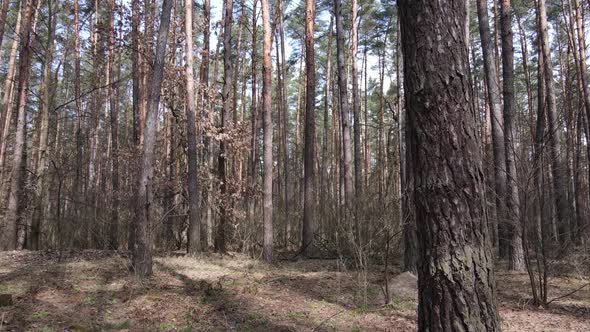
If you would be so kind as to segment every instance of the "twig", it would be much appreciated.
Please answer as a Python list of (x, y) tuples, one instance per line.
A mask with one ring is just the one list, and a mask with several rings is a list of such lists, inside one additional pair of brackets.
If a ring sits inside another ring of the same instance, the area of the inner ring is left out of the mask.
[(337, 316), (344, 312), (347, 309), (343, 309), (329, 317), (324, 320), (318, 325), (313, 329), (312, 328), (312, 332), (317, 331), (323, 324)]
[(558, 300), (569, 296), (573, 294), (590, 285), (590, 282), (579, 287), (572, 291), (561, 296), (555, 298), (549, 301), (548, 301), (546, 305), (548, 305), (553, 302)]

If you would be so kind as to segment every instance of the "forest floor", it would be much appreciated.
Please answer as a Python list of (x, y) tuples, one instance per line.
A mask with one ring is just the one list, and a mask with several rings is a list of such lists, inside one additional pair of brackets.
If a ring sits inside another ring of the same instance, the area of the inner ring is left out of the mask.
[[(0, 308), (0, 331), (279, 331), (410, 331), (416, 329), (416, 286), (413, 277), (391, 268), (390, 286), (393, 302), (384, 306), (382, 267), (373, 267), (364, 284), (362, 274), (345, 269), (337, 260), (317, 260), (283, 261), (270, 266), (237, 254), (222, 257), (213, 255), (194, 259), (180, 256), (161, 256), (155, 259), (153, 278), (143, 282), (129, 275), (126, 259), (119, 253), (103, 251), (61, 252), (0, 252), (0, 294), (12, 294), (14, 304)], [(500, 266), (497, 273), (498, 291), (503, 331), (590, 331), (590, 293), (588, 286), (572, 295), (554, 302), (546, 310), (530, 306), (528, 275), (509, 273)], [(551, 279), (550, 298), (570, 292), (588, 282), (572, 275)]]

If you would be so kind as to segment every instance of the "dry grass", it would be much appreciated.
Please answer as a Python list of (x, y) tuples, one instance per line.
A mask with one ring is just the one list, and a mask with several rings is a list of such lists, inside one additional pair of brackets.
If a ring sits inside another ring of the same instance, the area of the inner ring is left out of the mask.
[[(314, 260), (282, 263), (270, 266), (237, 254), (227, 257), (211, 255), (196, 258), (180, 257), (160, 257), (156, 259), (154, 277), (147, 281), (142, 282), (129, 275), (126, 258), (116, 253), (99, 251), (83, 251), (61, 255), (33, 252), (18, 252), (0, 253), (0, 293), (13, 293), (16, 303), (10, 307), (0, 308), (1, 330), (6, 331), (271, 331), (405, 331), (415, 329), (416, 301), (409, 294), (413, 290), (401, 289), (390, 305), (384, 306), (381, 291), (382, 273), (373, 272), (369, 274), (369, 285), (366, 299), (359, 289), (357, 274), (352, 271), (343, 271), (337, 261)], [(527, 304), (528, 285), (524, 274), (498, 273), (498, 286), (504, 331), (590, 331), (590, 291), (584, 290), (571, 297), (556, 302), (547, 310), (532, 308)], [(556, 295), (576, 287), (582, 281), (570, 278), (555, 281), (551, 292)]]

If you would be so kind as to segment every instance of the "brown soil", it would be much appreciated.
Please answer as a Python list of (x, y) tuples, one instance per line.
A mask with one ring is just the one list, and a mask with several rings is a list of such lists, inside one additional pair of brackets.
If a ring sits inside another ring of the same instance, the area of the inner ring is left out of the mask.
[[(212, 255), (195, 258), (165, 256), (156, 259), (154, 277), (144, 282), (130, 276), (126, 259), (122, 254), (103, 251), (84, 251), (67, 253), (15, 252), (0, 253), (0, 293), (12, 294), (14, 305), (0, 308), (0, 331), (272, 331), (410, 331), (416, 328), (415, 280), (412, 275), (392, 273), (389, 289), (393, 300), (384, 306), (383, 275), (377, 267), (366, 275), (347, 270), (336, 260), (312, 260), (280, 263), (270, 266), (237, 254), (223, 257)], [(555, 302), (547, 309), (530, 307), (529, 289), (526, 275), (501, 272), (497, 274), (500, 311), (504, 331), (590, 331), (590, 291), (586, 288), (571, 296)], [(583, 285), (584, 281), (576, 278), (553, 278), (550, 297), (565, 293)]]

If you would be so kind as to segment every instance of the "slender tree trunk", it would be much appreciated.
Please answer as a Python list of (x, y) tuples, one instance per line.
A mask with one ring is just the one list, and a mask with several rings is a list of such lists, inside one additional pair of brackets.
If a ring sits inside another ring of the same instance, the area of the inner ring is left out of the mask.
[(283, 163), (284, 161), (285, 201), (286, 235), (288, 244), (291, 238), (291, 222), (292, 218), (291, 209), (289, 198), (291, 197), (290, 172), (289, 167), (289, 150), (288, 146), (289, 122), (289, 113), (287, 97), (287, 79), (286, 58), (284, 30), (284, 1), (279, 0), (278, 4), (280, 12), (278, 19), (279, 23), (278, 26), (280, 42), (281, 60), (281, 73), (282, 79), (280, 88), (282, 100), (281, 101), (283, 113), (282, 124), (284, 133), (282, 137), (282, 142), (284, 154)]
[(328, 133), (330, 129), (329, 126), (329, 113), (332, 108), (331, 89), (330, 89), (332, 78), (332, 56), (333, 20), (332, 16), (330, 16), (330, 21), (328, 31), (328, 38), (326, 68), (325, 103), (324, 108), (323, 128), (322, 151), (321, 174), (320, 182), (321, 202), (322, 206), (326, 206), (329, 201), (328, 196), (329, 189), (326, 183), (329, 183), (328, 174), (328, 165), (330, 161), (328, 153)]
[(524, 270), (524, 257), (522, 245), (522, 235), (520, 220), (520, 208), (519, 203), (518, 180), (516, 171), (515, 148), (513, 144), (514, 137), (513, 122), (513, 118), (515, 111), (514, 82), (514, 56), (512, 27), (511, 0), (501, 0), (501, 32), (502, 54), (502, 65), (504, 108), (503, 112), (504, 128), (504, 137), (506, 158), (505, 162), (506, 180), (506, 217), (508, 229), (507, 235), (510, 240), (509, 251), (509, 269), (519, 271)]
[(263, 65), (262, 69), (263, 81), (263, 88), (262, 92), (264, 121), (264, 170), (263, 193), (263, 227), (264, 231), (263, 240), (263, 257), (265, 261), (270, 262), (273, 260), (273, 216), (272, 193), (273, 186), (272, 182), (273, 158), (273, 132), (271, 106), (271, 91), (272, 87), (271, 76), (272, 71), (271, 58), (272, 37), (270, 23), (270, 13), (268, 0), (261, 0), (261, 4), (263, 25)]
[(8, 66), (4, 87), (4, 94), (0, 111), (2, 111), (0, 121), (0, 128), (2, 128), (2, 132), (0, 138), (0, 182), (0, 189), (3, 185), (3, 178), (2, 176), (5, 170), (5, 166), (7, 143), (8, 138), (12, 121), (14, 84), (16, 75), (16, 63), (18, 47), (20, 39), (22, 25), (21, 20), (22, 14), (26, 8), (22, 8), (23, 1), (19, 1), (19, 6), (16, 23), (15, 36), (12, 43)]
[(193, 1), (185, 1), (185, 31), (186, 53), (185, 80), (186, 78), (186, 119), (187, 117), (186, 127), (187, 143), (188, 147), (187, 151), (188, 169), (188, 180), (187, 178), (188, 191), (189, 225), (188, 234), (188, 252), (193, 255), (201, 251), (202, 247), (200, 229), (201, 231), (198, 190), (197, 143), (195, 107), (194, 77), (193, 66), (194, 61), (193, 50), (193, 25), (192, 21), (193, 9)]
[(559, 241), (563, 247), (568, 246), (571, 239), (570, 236), (567, 198), (565, 182), (565, 166), (562, 161), (561, 150), (559, 143), (560, 129), (557, 116), (556, 101), (554, 89), (553, 74), (551, 56), (547, 28), (547, 18), (545, 0), (538, 0), (539, 30), (541, 45), (541, 49), (544, 60), (544, 75), (546, 95), (547, 113), (547, 120), (549, 143), (549, 152), (552, 166), (552, 170), (555, 204), (557, 219)]
[[(258, 0), (253, 0), (252, 17), (252, 25), (251, 29), (252, 33), (251, 64), (251, 92), (250, 119), (251, 123), (250, 160), (250, 172), (249, 177), (250, 185), (249, 189), (253, 191), (256, 185), (257, 179), (257, 157), (258, 127), (258, 115), (257, 104), (258, 100), (257, 85), (257, 22), (257, 8)], [(250, 220), (254, 220), (255, 206), (256, 201), (253, 195), (248, 195), (248, 211)]]
[(351, 142), (350, 131), (350, 117), (348, 99), (348, 88), (345, 69), (344, 48), (344, 35), (342, 17), (342, 11), (341, 0), (334, 0), (334, 8), (336, 19), (337, 49), (337, 74), (338, 78), (339, 102), (341, 116), (342, 132), (343, 165), (345, 198), (346, 208), (351, 211), (353, 204), (353, 171)]
[[(132, 99), (133, 119), (132, 123), (133, 129), (133, 135), (132, 146), (136, 147), (140, 147), (140, 126), (141, 100), (142, 100), (140, 84), (140, 66), (139, 49), (140, 45), (139, 38), (140, 11), (139, 4), (139, 0), (132, 0), (131, 6), (132, 12), (131, 21), (132, 28), (131, 32), (132, 46), (132, 95)], [(129, 221), (128, 240), (128, 249), (133, 251), (135, 240), (135, 228), (134, 217)]]
[(484, 211), (482, 162), (476, 129), (476, 116), (470, 100), (469, 92), (467, 39), (465, 25), (467, 19), (466, 0), (448, 0), (435, 2), (403, 0), (399, 2), (399, 15), (401, 23), (406, 98), (413, 141), (416, 145), (412, 165), (415, 181), (416, 218), (420, 257), (418, 271), (419, 300), (418, 309), (418, 331), (493, 331), (501, 329), (496, 307), (493, 262)]
[(47, 4), (48, 11), (47, 24), (48, 33), (46, 46), (45, 59), (45, 63), (43, 73), (43, 81), (41, 87), (42, 96), (41, 115), (40, 113), (41, 120), (39, 136), (38, 150), (35, 164), (37, 189), (37, 201), (33, 216), (30, 237), (30, 250), (40, 250), (41, 229), (44, 213), (47, 203), (47, 181), (45, 171), (47, 164), (48, 137), (49, 125), (49, 111), (53, 103), (52, 74), (52, 65), (54, 53), (54, 46), (55, 24), (52, 17), (53, 11), (53, 1), (49, 0)]
[(314, 140), (316, 127), (315, 126), (315, 95), (316, 97), (314, 34), (315, 12), (316, 9), (314, 0), (305, 0), (305, 65), (306, 80), (305, 109), (304, 148), (304, 201), (302, 231), (302, 246), (301, 251), (304, 256), (310, 256), (313, 252), (313, 246), (316, 223), (315, 186), (315, 173), (314, 164), (315, 150)]
[(118, 136), (118, 105), (116, 89), (118, 83), (114, 82), (115, 80), (114, 60), (115, 56), (115, 0), (109, 0), (110, 17), (108, 49), (108, 68), (109, 76), (111, 81), (108, 89), (110, 105), (111, 145), (110, 151), (111, 167), (111, 183), (112, 197), (110, 209), (111, 213), (110, 218), (109, 243), (109, 249), (113, 250), (117, 250), (119, 246), (118, 240), (119, 230), (119, 178), (118, 145), (119, 141)]
[[(231, 41), (233, 6), (233, 0), (224, 0), (224, 25), (223, 29), (224, 61), (224, 75), (222, 97), (223, 106), (221, 112), (221, 125), (220, 129), (222, 134), (228, 129), (228, 119), (232, 104), (230, 95), (232, 70), (232, 61), (231, 52), (232, 48)], [(227, 194), (227, 183), (228, 179), (227, 174), (227, 149), (225, 140), (223, 137), (220, 141), (218, 160), (218, 175), (220, 179), (220, 193), (223, 200), (220, 206), (220, 218), (217, 227), (215, 246), (217, 252), (226, 253), (226, 226), (229, 218), (228, 213), (228, 206), (229, 202)]]
[(369, 111), (368, 102), (368, 53), (368, 47), (366, 38), (365, 37), (364, 58), (364, 121), (364, 159), (364, 171), (365, 169), (364, 178), (364, 185), (368, 190), (368, 184), (370, 171), (369, 166), (370, 149), (369, 142), (369, 128), (368, 115)]
[[(78, 201), (82, 195), (82, 178), (82, 150), (82, 107), (80, 81), (81, 80), (80, 75), (80, 34), (79, 11), (79, 4), (78, 0), (74, 0), (74, 27), (75, 71), (75, 80), (74, 85), (75, 95), (76, 117), (75, 135), (76, 139), (76, 157), (74, 187), (75, 211), (76, 219), (79, 219), (79, 212)], [(79, 227), (80, 223), (76, 223), (77, 227)], [(98, 15), (98, 8), (96, 15)]]
[(477, 0), (477, 5), (479, 28), (482, 48), (487, 95), (487, 99), (490, 111), (492, 135), (493, 163), (494, 163), (494, 191), (496, 206), (496, 214), (495, 219), (499, 229), (500, 257), (504, 258), (508, 257), (507, 229), (505, 200), (506, 196), (506, 159), (504, 131), (501, 97), (496, 66), (495, 54), (492, 48), (488, 14), (486, 0)]
[[(210, 24), (210, 0), (203, 0), (203, 21), (204, 26), (203, 37), (203, 44), (201, 52), (201, 63), (199, 77), (200, 86), (198, 90), (198, 100), (199, 106), (197, 107), (201, 112), (201, 117), (204, 121), (208, 121), (209, 111), (209, 99), (208, 92), (209, 80)], [(207, 187), (203, 189), (203, 202), (206, 207), (204, 207), (206, 220), (201, 222), (201, 228), (200, 232), (202, 249), (204, 250), (213, 245), (212, 236), (213, 231), (211, 218), (212, 186), (211, 180)], [(203, 161), (204, 167), (210, 175), (210, 166), (209, 162), (211, 155), (211, 139), (203, 135)]]
[(17, 238), (19, 213), (18, 213), (23, 183), (21, 179), (23, 175), (25, 147), (26, 149), (26, 107), (33, 49), (31, 42), (33, 38), (32, 25), (34, 18), (37, 5), (37, 0), (26, 0), (26, 6), (21, 31), (23, 32), (21, 40), (21, 45), (19, 55), (19, 77), (17, 89), (17, 102), (16, 106), (17, 114), (17, 123), (13, 153), (12, 167), (8, 206), (5, 216), (5, 225), (0, 240), (0, 245), (2, 250), (17, 250)]
[(358, 82), (358, 65), (357, 61), (358, 51), (358, 11), (357, 0), (352, 0), (352, 38), (351, 42), (352, 50), (351, 58), (352, 64), (352, 87), (354, 126), (354, 162), (355, 194), (357, 199), (361, 196), (363, 187), (362, 182), (362, 165), (361, 142), (360, 103), (360, 96)]
[(154, 169), (154, 154), (156, 139), (156, 133), (158, 117), (158, 111), (160, 100), (160, 91), (163, 79), (164, 63), (167, 45), (171, 12), (174, 0), (164, 0), (163, 2), (154, 61), (152, 78), (150, 88), (148, 108), (144, 131), (145, 136), (142, 151), (140, 173), (137, 186), (135, 214), (135, 223), (136, 227), (135, 246), (133, 252), (133, 265), (135, 274), (142, 278), (152, 275), (152, 233), (151, 235), (152, 214), (150, 210), (152, 209), (152, 181)]

